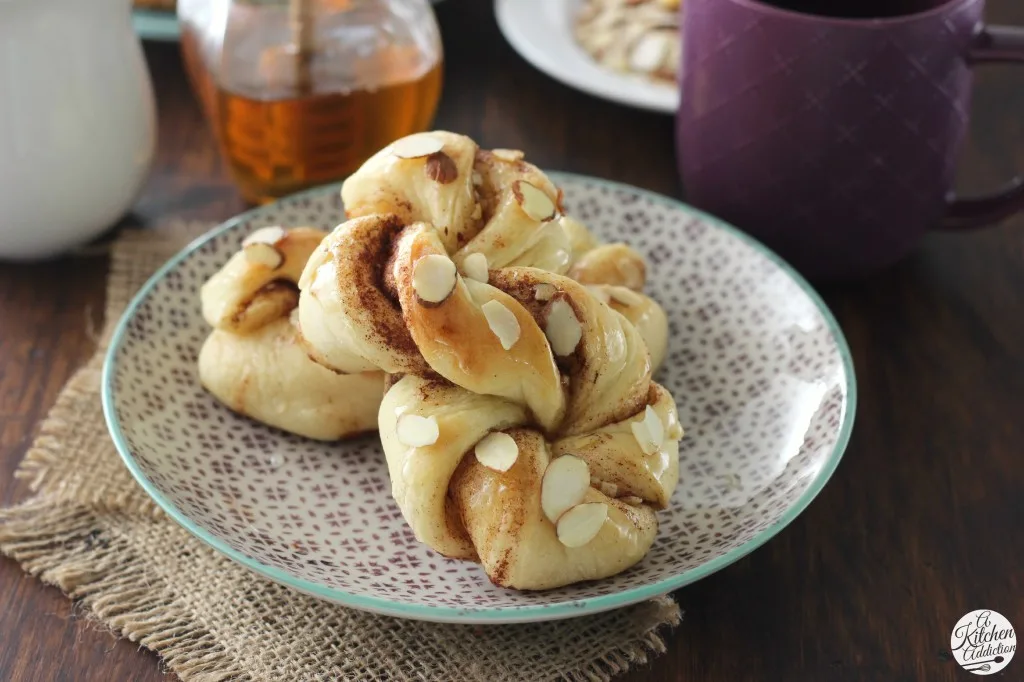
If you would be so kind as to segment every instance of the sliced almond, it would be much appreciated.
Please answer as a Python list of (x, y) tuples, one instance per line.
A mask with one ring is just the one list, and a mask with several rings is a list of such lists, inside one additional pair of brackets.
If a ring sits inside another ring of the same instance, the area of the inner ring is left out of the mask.
[(483, 210), (481, 205), (478, 202), (474, 207), (471, 217), (472, 220), (479, 220), (482, 216), (482, 212)]
[(631, 506), (640, 506), (643, 502), (642, 498), (632, 495), (619, 498), (619, 501)]
[(579, 344), (582, 337), (582, 327), (571, 305), (562, 298), (558, 298), (551, 303), (548, 310), (545, 326), (545, 334), (554, 353), (558, 356), (566, 356), (571, 355)]
[(466, 276), (478, 281), (486, 283), (489, 278), (488, 263), (485, 255), (481, 253), (472, 253), (465, 258), (463, 262), (463, 271)]
[(608, 505), (602, 502), (580, 504), (565, 512), (557, 522), (557, 535), (560, 542), (567, 547), (572, 548), (581, 547), (589, 543), (600, 531), (608, 517)]
[(556, 206), (549, 196), (537, 187), (526, 181), (516, 181), (512, 187), (516, 199), (522, 209), (531, 219), (541, 222), (553, 219), (556, 214)]
[(443, 301), (451, 294), (456, 282), (456, 266), (447, 256), (439, 254), (430, 254), (419, 259), (414, 266), (412, 281), (413, 288), (420, 299), (428, 303), (439, 303)]
[(249, 263), (256, 265), (263, 265), (274, 271), (284, 263), (284, 257), (275, 247), (268, 243), (256, 241), (247, 245), (243, 249), (244, 256)]
[(287, 233), (285, 229), (279, 226), (268, 226), (256, 230), (243, 240), (242, 245), (247, 246), (250, 244), (258, 243), (275, 244), (285, 237)]
[(629, 66), (631, 70), (646, 73), (652, 73), (660, 67), (669, 48), (669, 37), (662, 31), (653, 31), (641, 37), (631, 51), (629, 59)]
[(541, 500), (542, 511), (551, 523), (557, 523), (562, 514), (582, 501), (590, 485), (590, 476), (588, 464), (583, 460), (571, 455), (564, 455), (553, 460), (548, 466), (542, 479)]
[(432, 445), (438, 440), (439, 430), (436, 418), (410, 414), (402, 414), (397, 421), (396, 429), (398, 440), (403, 444), (409, 447), (422, 447)]
[(476, 445), (474, 450), (476, 457), (480, 464), (493, 470), (503, 472), (508, 471), (518, 458), (518, 447), (514, 439), (506, 433), (500, 432), (492, 432), (485, 437)]
[(519, 150), (498, 148), (492, 150), (493, 156), (503, 161), (514, 163), (523, 159), (525, 156), (524, 152)]
[(442, 140), (434, 136), (427, 133), (421, 133), (408, 136), (398, 140), (392, 144), (391, 149), (392, 153), (399, 158), (410, 159), (425, 157), (440, 151), (444, 148), (444, 144)]
[(534, 296), (535, 300), (543, 302), (551, 299), (557, 291), (554, 285), (547, 283), (540, 283), (535, 286)]
[(660, 416), (649, 404), (645, 409), (644, 421), (654, 440), (658, 443), (659, 448), (665, 437), (664, 426)]
[(471, 175), (472, 185), (479, 186), (483, 184), (483, 180), (482, 176), (478, 171), (474, 170)]
[(673, 422), (669, 428), (667, 434), (668, 438), (675, 440), (680, 440), (684, 435), (684, 430), (678, 422)]
[(585, 285), (588, 290), (594, 298), (606, 304), (610, 303), (610, 295), (603, 287), (595, 285)]
[(609, 497), (613, 498), (617, 496), (618, 492), (618, 486), (614, 483), (602, 481), (599, 484), (598, 489), (604, 494)]
[(621, 304), (627, 306), (635, 306), (643, 304), (644, 299), (641, 295), (630, 289), (620, 286), (613, 286), (608, 288), (608, 293), (612, 299)]
[(660, 450), (664, 439), (664, 426), (656, 412), (649, 405), (645, 409), (643, 419), (631, 423), (631, 429), (641, 449), (645, 454), (650, 455)]
[(491, 300), (484, 304), (481, 308), (489, 326), (505, 350), (509, 350), (519, 339), (521, 331), (519, 323), (515, 315), (507, 307), (497, 300)]

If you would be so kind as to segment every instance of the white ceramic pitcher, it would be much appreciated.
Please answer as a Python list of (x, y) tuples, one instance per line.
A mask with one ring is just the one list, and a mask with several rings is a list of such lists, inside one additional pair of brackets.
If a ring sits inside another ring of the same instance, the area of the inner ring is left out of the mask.
[(155, 149), (155, 109), (152, 85), (138, 38), (131, 25), (131, 0), (0, 0), (0, 259), (29, 259), (53, 256), (85, 242), (111, 227), (131, 206), (147, 174)]

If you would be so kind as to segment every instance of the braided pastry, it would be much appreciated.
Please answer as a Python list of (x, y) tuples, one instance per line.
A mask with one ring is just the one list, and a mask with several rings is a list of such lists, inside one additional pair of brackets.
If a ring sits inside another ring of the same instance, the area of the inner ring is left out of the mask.
[(309, 228), (266, 227), (251, 234), (242, 246), (201, 288), (202, 315), (214, 329), (203, 344), (197, 361), (201, 384), (230, 409), (272, 426), (314, 439), (334, 440), (376, 429), (377, 410), (384, 388), (384, 374), (379, 371), (340, 375), (310, 360), (291, 320), (298, 302), (297, 282), (307, 259), (327, 233)]
[[(564, 275), (602, 290), (595, 292), (637, 323), (651, 350), (654, 370), (661, 364), (668, 332), (664, 311), (647, 297), (632, 295), (644, 287), (645, 265), (641, 255), (623, 243), (602, 244), (579, 222), (563, 214), (561, 191), (517, 150), (481, 150), (469, 137), (442, 131), (406, 136), (375, 154), (343, 184), (341, 193), (350, 225), (334, 233), (312, 258), (316, 263), (306, 269), (304, 289), (310, 289), (313, 273), (323, 268), (316, 294), (300, 306), (300, 322), (311, 358), (341, 373), (381, 369), (390, 373), (422, 372), (426, 369), (391, 301), (380, 293), (368, 264), (378, 262), (394, 235), (405, 226), (420, 221), (433, 227), (455, 266), (481, 279), (489, 269), (526, 265)], [(328, 285), (333, 278), (339, 285)]]
[(310, 257), (299, 280), (298, 326), (311, 358), (340, 372), (383, 370), (390, 376), (377, 421), (397, 503), (417, 538), (445, 556), (480, 562), (494, 584), (521, 589), (545, 589), (613, 575), (638, 562), (648, 551), (657, 532), (656, 510), (666, 508), (678, 480), (678, 441), (683, 435), (672, 396), (650, 378), (664, 354), (667, 333), (664, 311), (641, 292), (645, 270), (640, 256), (624, 245), (600, 245), (582, 225), (562, 215), (561, 193), (517, 152), (479, 150), (469, 138), (438, 132), (403, 139), (374, 156), (342, 186), (348, 219), (323, 240)]

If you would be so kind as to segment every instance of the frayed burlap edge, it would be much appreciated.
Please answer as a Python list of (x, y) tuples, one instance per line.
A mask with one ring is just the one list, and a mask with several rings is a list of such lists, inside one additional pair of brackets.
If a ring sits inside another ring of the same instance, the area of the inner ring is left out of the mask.
[(101, 511), (45, 496), (0, 512), (0, 551), (17, 561), (26, 572), (59, 589), (82, 606), (90, 617), (118, 635), (152, 650), (162, 658), (164, 665), (185, 680), (197, 682), (214, 682), (251, 679), (241, 671), (209, 632), (198, 627), (169, 591), (161, 588), (148, 572), (146, 562), (130, 550), (127, 541), (102, 539), (104, 524)]
[[(16, 507), (0, 510), (0, 551), (17, 561), (26, 572), (58, 588), (81, 605), (88, 615), (117, 634), (158, 653), (167, 668), (187, 681), (205, 682), (289, 679), (425, 680), (560, 680), (606, 682), (666, 651), (659, 629), (679, 624), (682, 615), (673, 599), (662, 597), (611, 613), (531, 626), (487, 626), (477, 650), (452, 651), (464, 641), (467, 626), (436, 625), (377, 616), (327, 604), (258, 579), (214, 552), (177, 526), (149, 499), (118, 460), (107, 435), (98, 401), (104, 351), (123, 309), (151, 272), (209, 226), (194, 223), (179, 223), (157, 230), (126, 230), (112, 246), (105, 324), (95, 356), (67, 382), (15, 475), (27, 481), (35, 495)], [(153, 548), (167, 566), (204, 575), (238, 577), (223, 593), (202, 596), (230, 600), (243, 593), (258, 603), (272, 603), (300, 622), (325, 622), (324, 630), (340, 637), (365, 630), (370, 641), (382, 631), (409, 639), (393, 659), (361, 662), (327, 659), (322, 666), (284, 666), (272, 655), (249, 659), (239, 653), (262, 652), (269, 644), (302, 649), (304, 633), (295, 628), (265, 631), (250, 641), (233, 636), (208, 608), (198, 608), (192, 595), (173, 587), (194, 586), (194, 580), (169, 578), (154, 569)], [(563, 636), (571, 643), (596, 632), (616, 637), (605, 648), (563, 660), (554, 669), (541, 660), (526, 668), (519, 659), (506, 665), (486, 660), (487, 646), (527, 647)], [(103, 457), (105, 466), (90, 466), (89, 457)]]

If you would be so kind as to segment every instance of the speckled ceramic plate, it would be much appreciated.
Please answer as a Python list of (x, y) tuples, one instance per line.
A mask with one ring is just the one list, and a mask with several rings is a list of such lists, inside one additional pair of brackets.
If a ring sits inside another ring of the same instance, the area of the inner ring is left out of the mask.
[(337, 186), (300, 194), (241, 215), (194, 242), (159, 270), (131, 303), (112, 340), (103, 374), (103, 406), (114, 442), (134, 476), (168, 514), (197, 537), (253, 571), (301, 591), (349, 606), (402, 617), (455, 622), (498, 623), (565, 618), (619, 607), (671, 591), (729, 565), (770, 539), (806, 508), (835, 470), (850, 434), (855, 404), (854, 374), (847, 346), (831, 314), (810, 286), (769, 251), (740, 232), (675, 201), (624, 185), (552, 172), (552, 179), (564, 189), (568, 210), (605, 238), (626, 240), (649, 259), (648, 292), (662, 303), (671, 321), (667, 360), (656, 378), (674, 394), (686, 435), (681, 444), (680, 482), (669, 510), (660, 514), (660, 528), (654, 547), (638, 565), (613, 578), (535, 594), (494, 587), (477, 564), (446, 559), (415, 540), (392, 499), (384, 456), (375, 438), (326, 445), (289, 435), (233, 414), (200, 388), (195, 358), (209, 329), (201, 317), (198, 289), (254, 229), (271, 224), (334, 227), (343, 215)]

